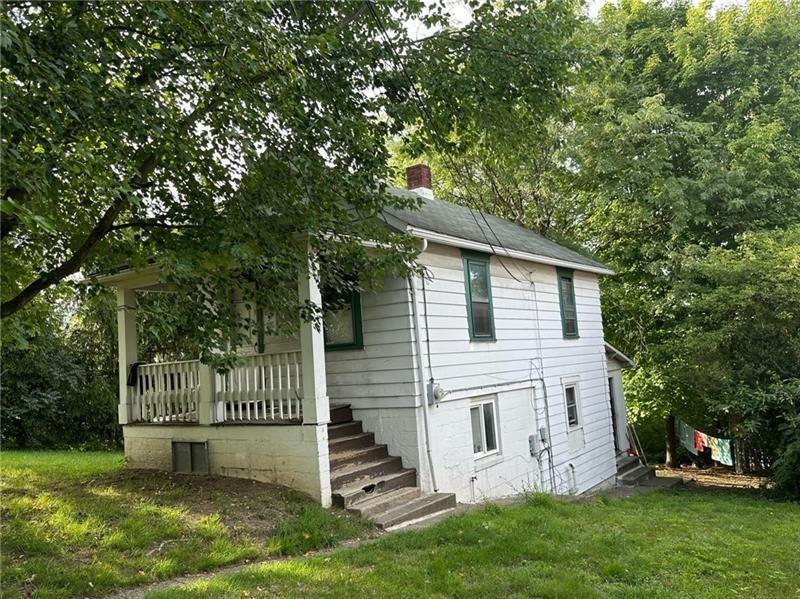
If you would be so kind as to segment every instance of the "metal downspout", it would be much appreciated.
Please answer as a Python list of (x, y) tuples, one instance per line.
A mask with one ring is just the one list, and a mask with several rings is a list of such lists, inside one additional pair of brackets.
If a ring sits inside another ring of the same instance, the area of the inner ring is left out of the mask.
[[(421, 329), (418, 309), (417, 304), (417, 289), (416, 278), (410, 275), (408, 279), (410, 287), (412, 308), (414, 322), (417, 365), (419, 376), (423, 414), (423, 420), (426, 450), (432, 485), (433, 485), (434, 492), (438, 492), (438, 485), (436, 479), (432, 454), (428, 407), (427, 384), (428, 379), (425, 375)], [(422, 245), (418, 253), (419, 255), (426, 250), (428, 243), (426, 239), (422, 239)]]

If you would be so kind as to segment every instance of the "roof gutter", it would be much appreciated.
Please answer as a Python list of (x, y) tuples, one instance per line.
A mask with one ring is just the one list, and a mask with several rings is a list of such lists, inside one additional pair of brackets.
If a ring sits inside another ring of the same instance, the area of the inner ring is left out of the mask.
[(160, 272), (159, 266), (151, 263), (140, 269), (136, 269), (124, 266), (114, 272), (90, 275), (83, 278), (78, 282), (82, 283), (94, 283), (113, 286), (134, 288), (138, 285), (150, 285), (157, 282)]
[(445, 245), (492, 254), (502, 255), (507, 257), (559, 267), (570, 268), (574, 270), (584, 271), (598, 274), (611, 275), (616, 274), (610, 269), (599, 266), (592, 266), (579, 263), (501, 247), (469, 240), (411, 226), (407, 226), (406, 230), (408, 234), (425, 239), (429, 241)]

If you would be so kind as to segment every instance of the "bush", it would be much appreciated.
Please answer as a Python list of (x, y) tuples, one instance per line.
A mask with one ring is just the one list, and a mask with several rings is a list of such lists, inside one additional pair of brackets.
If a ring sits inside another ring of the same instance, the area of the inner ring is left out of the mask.
[(48, 330), (46, 334), (30, 338), (26, 344), (3, 343), (2, 352), (2, 418), (0, 422), (0, 437), (5, 447), (35, 448), (106, 448), (120, 445), (121, 438), (117, 420), (117, 399), (115, 377), (92, 377), (85, 359), (64, 338)]
[(28, 321), (17, 319), (4, 324), (0, 351), (2, 408), (0, 423), (0, 437), (4, 447), (31, 448), (70, 448), (93, 449), (115, 447), (121, 445), (121, 430), (117, 423), (117, 378), (113, 323), (114, 309), (95, 310), (102, 318), (103, 326), (91, 326), (92, 322), (84, 317), (83, 304), (75, 311), (67, 301), (51, 298), (49, 302), (37, 302)]
[(786, 449), (775, 462), (773, 466), (772, 477), (773, 486), (772, 493), (776, 498), (800, 501), (800, 439), (798, 439), (788, 445)]

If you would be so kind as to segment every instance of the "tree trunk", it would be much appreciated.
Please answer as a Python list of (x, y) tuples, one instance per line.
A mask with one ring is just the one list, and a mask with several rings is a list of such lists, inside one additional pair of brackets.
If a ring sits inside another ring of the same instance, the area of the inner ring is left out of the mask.
[(666, 465), (671, 468), (677, 468), (677, 442), (675, 426), (675, 415), (669, 414), (666, 419), (665, 423), (666, 443)]
[(743, 461), (744, 454), (740, 424), (741, 418), (737, 415), (729, 415), (729, 428), (731, 432), (732, 453), (734, 462), (735, 472), (738, 474), (744, 474)]

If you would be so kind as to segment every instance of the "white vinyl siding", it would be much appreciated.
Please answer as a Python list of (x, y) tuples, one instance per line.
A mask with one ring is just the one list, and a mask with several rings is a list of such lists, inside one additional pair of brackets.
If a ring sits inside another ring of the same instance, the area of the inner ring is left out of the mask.
[(328, 393), (332, 403), (350, 403), (354, 409), (383, 407), (387, 408), (410, 407), (415, 405), (417, 390), (417, 373), (413, 339), (413, 325), (407, 280), (403, 279), (390, 279), (376, 292), (361, 294), (361, 302), (363, 337), (363, 350), (326, 352), (326, 361)]
[[(499, 398), (506, 408), (497, 428), (504, 443), (502, 461), (481, 473), (478, 481), (473, 483), (470, 463), (474, 461), (471, 422), (465, 419), (464, 431), (454, 431), (453, 421), (457, 414), (443, 408), (466, 409), (474, 392), (450, 393), (430, 416), (437, 464), (438, 486), (458, 492), (459, 500), (468, 501), (511, 491), (529, 483), (512, 477), (527, 477), (527, 473), (538, 466), (527, 450), (529, 436), (546, 424), (541, 376), (547, 388), (551, 439), (556, 479), (568, 479), (569, 464), (573, 464), (579, 492), (613, 477), (615, 466), (608, 395), (598, 277), (594, 274), (575, 270), (572, 277), (579, 338), (564, 338), (556, 267), (506, 258), (491, 257), (490, 270), (495, 342), (488, 344), (472, 342), (464, 320), (467, 304), (462, 256), (459, 249), (432, 243), (419, 259), (431, 277), (426, 282), (426, 301), (419, 300), (421, 320), (427, 316), (433, 378), (446, 390), (482, 387), (481, 392), (514, 397), (514, 403)], [(561, 379), (580, 374), (577, 402), (579, 406), (577, 433), (570, 435)], [(514, 418), (504, 416), (506, 409), (517, 414)], [(464, 448), (459, 452), (453, 446), (458, 443)]]

